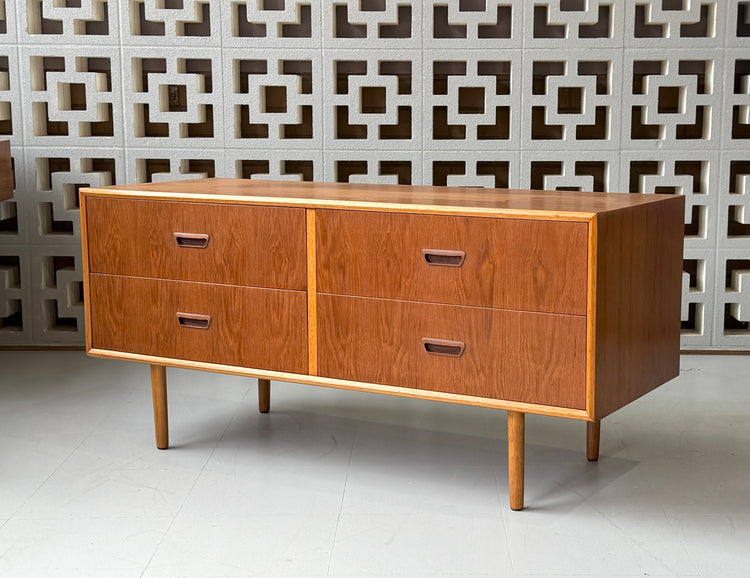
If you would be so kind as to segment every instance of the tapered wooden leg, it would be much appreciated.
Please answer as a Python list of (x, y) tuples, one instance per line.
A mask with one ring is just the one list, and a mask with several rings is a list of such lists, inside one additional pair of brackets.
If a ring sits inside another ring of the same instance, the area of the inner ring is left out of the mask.
[(169, 445), (168, 422), (167, 388), (166, 375), (166, 367), (158, 365), (151, 365), (151, 377), (156, 444), (158, 449), (167, 449)]
[(600, 435), (601, 420), (595, 420), (597, 421), (587, 422), (587, 438), (586, 442), (587, 446), (587, 459), (590, 461), (597, 461), (599, 457)]
[(508, 411), (508, 446), (510, 506), (512, 510), (522, 510), (524, 506), (524, 463), (525, 429), (525, 413), (513, 411)]
[(262, 413), (268, 413), (270, 410), (270, 380), (264, 379), (258, 379), (258, 393), (259, 411)]

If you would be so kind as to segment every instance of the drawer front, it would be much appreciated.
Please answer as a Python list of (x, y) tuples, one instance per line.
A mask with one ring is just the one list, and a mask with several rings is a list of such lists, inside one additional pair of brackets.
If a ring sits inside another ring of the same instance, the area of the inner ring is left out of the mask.
[(317, 215), (317, 287), (320, 292), (348, 295), (585, 315), (587, 298), (587, 267), (588, 225), (584, 223), (382, 213), (352, 211), (318, 210)]
[(87, 197), (86, 204), (90, 271), (101, 273), (287, 289), (306, 289), (306, 226), (304, 209)]
[(349, 380), (585, 410), (586, 370), (586, 317), (385, 300), (329, 295), (318, 295), (318, 368), (320, 376)]
[(253, 288), (92, 274), (90, 280), (91, 329), (93, 348), (195, 361), (304, 374), (308, 371), (307, 304), (305, 292)]

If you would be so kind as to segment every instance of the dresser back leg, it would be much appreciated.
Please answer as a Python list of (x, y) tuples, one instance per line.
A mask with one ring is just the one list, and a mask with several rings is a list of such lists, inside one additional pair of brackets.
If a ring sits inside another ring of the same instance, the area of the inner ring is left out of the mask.
[(156, 443), (157, 449), (167, 449), (169, 445), (168, 422), (167, 390), (166, 375), (166, 367), (158, 365), (150, 365), (153, 403)]
[(522, 510), (524, 506), (524, 461), (525, 439), (525, 414), (522, 412), (508, 411), (508, 446), (509, 482), (510, 506), (512, 510)]
[(258, 378), (258, 395), (259, 411), (262, 413), (268, 413), (270, 410), (270, 380), (266, 379), (262, 379)]
[(600, 435), (600, 430), (601, 420), (597, 420), (592, 422), (587, 422), (587, 436), (586, 440), (587, 450), (587, 459), (590, 461), (597, 461), (599, 457)]

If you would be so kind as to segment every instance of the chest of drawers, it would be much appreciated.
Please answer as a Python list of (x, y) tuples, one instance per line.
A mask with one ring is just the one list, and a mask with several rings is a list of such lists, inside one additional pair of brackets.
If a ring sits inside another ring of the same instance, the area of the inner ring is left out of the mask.
[(588, 421), (587, 457), (597, 459), (600, 419), (678, 375), (683, 198), (678, 196), (401, 187), (210, 179), (81, 190), (87, 351), (91, 355), (150, 363), (158, 448), (167, 448), (166, 365), (258, 377), (260, 409), (268, 412), (271, 379), (492, 407), (508, 411), (510, 498), (514, 510), (523, 507), (524, 413), (536, 413)]

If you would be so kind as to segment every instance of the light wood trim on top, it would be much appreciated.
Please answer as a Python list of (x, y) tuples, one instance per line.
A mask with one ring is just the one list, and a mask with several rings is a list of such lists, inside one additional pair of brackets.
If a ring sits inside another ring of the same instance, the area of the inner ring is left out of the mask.
[(13, 196), (14, 180), (13, 168), (10, 150), (10, 142), (6, 140), (7, 141), (0, 141), (0, 202), (9, 199)]
[(316, 247), (316, 211), (311, 209), (306, 210), (307, 226), (307, 284), (308, 324), (308, 334), (309, 350), (308, 354), (309, 374), (315, 377), (318, 373), (317, 326), (317, 299), (316, 278), (317, 274)]
[(589, 417), (585, 410), (579, 410), (518, 402), (513, 402), (470, 396), (393, 386), (359, 382), (299, 374), (259, 370), (250, 368), (184, 360), (98, 349), (88, 349), (87, 354), (94, 357), (124, 360), (142, 363), (162, 365), (173, 367), (256, 378), (265, 378), (270, 380), (318, 386), (411, 398), (438, 401), (490, 408), (588, 421)]
[(558, 191), (554, 192), (456, 187), (402, 186), (274, 181), (259, 181), (244, 179), (203, 179), (98, 188), (81, 189), (83, 194), (137, 198), (195, 200), (279, 206), (299, 206), (309, 208), (343, 208), (351, 210), (371, 210), (416, 213), (444, 213), (483, 216), (487, 215), (544, 220), (588, 221), (592, 215), (628, 207), (654, 203), (666, 195), (644, 195)]

